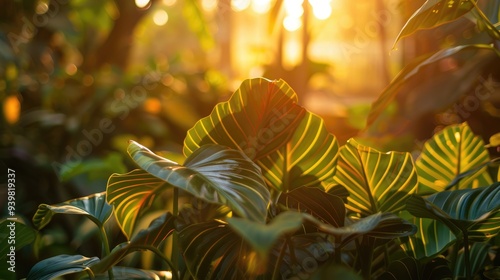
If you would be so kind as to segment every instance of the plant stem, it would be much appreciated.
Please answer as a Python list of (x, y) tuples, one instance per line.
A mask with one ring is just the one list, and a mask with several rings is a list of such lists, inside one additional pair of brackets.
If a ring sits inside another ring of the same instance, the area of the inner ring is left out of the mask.
[(479, 19), (483, 20), (483, 21), (490, 29), (494, 33), (497, 38), (500, 37), (500, 31), (497, 30), (496, 27), (488, 18), (482, 11), (474, 1), (471, 1), (472, 5), (473, 4), (476, 11), (479, 17)]
[(273, 271), (272, 278), (273, 280), (278, 279), (279, 275), (279, 271), (280, 265), (284, 257), (285, 252), (287, 247), (288, 247), (288, 241), (289, 237), (287, 235), (286, 238), (281, 249), (276, 263)]
[[(339, 245), (334, 248), (334, 262), (337, 264), (341, 264), (342, 260), (341, 262), (341, 238), (339, 235), (338, 238), (339, 242), (338, 243)], [(337, 236), (334, 236), (335, 240), (335, 243), (337, 243)]]
[(168, 266), (172, 271), (172, 279), (175, 280), (179, 280), (179, 277), (177, 273), (178, 269), (174, 269), (174, 265), (171, 260), (168, 259), (158, 248), (152, 246), (146, 248), (151, 251), (161, 258), (166, 262)]
[[(172, 267), (172, 274), (177, 274), (179, 270), (179, 265), (178, 261), (179, 255), (180, 250), (178, 242), (178, 234), (177, 230), (174, 230), (172, 236), (172, 251), (171, 255)], [(179, 197), (178, 188), (173, 188), (173, 216), (176, 217), (178, 216), (178, 199)]]
[(466, 279), (470, 280), (472, 277), (470, 259), (468, 234), (467, 230), (466, 229), (463, 233), (464, 235), (464, 239), (463, 243), (464, 249), (464, 257), (466, 273)]
[(362, 274), (364, 279), (370, 279), (371, 277), (371, 268), (372, 268), (371, 264), (373, 257), (373, 253), (374, 247), (373, 240), (370, 239), (372, 238), (366, 238), (369, 240), (365, 240), (364, 236), (362, 242), (361, 240), (361, 244), (364, 248), (366, 245), (366, 249), (363, 249), (357, 251), (359, 252), (363, 252), (362, 257), (361, 255)]
[[(101, 225), (100, 227), (99, 225), (100, 237), (103, 248), (102, 246), (101, 260), (102, 259), (108, 255), (110, 254), (110, 250), (109, 243), (107, 236), (107, 234), (104, 228), (104, 225)], [(113, 268), (111, 267), (108, 271), (108, 275), (109, 279), (114, 279)]]

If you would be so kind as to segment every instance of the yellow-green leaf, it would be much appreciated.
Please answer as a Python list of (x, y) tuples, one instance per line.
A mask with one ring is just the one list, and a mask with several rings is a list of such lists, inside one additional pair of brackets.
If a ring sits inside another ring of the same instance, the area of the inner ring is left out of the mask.
[(250, 158), (255, 160), (267, 155), (280, 147), (289, 140), (305, 113), (305, 109), (297, 104), (297, 97), (294, 91), (282, 80), (271, 81), (263, 78), (256, 78), (244, 81), (239, 88), (228, 101), (217, 104), (210, 115), (200, 120), (188, 132), (184, 142), (184, 154), (188, 156), (200, 147), (206, 144), (218, 144), (241, 150)]
[(393, 152), (383, 153), (372, 148), (358, 144), (354, 139), (350, 139), (340, 150), (340, 157), (338, 161), (337, 172), (335, 176), (335, 181), (347, 188), (350, 193), (346, 207), (351, 211), (366, 216), (380, 212), (396, 212), (403, 209), (405, 205), (405, 201), (409, 195), (415, 192), (418, 184), (417, 174), (410, 153)]
[(339, 147), (338, 143), (335, 137), (327, 131), (321, 118), (309, 112), (307, 112), (292, 136), (292, 138), (281, 147), (268, 155), (259, 159), (257, 162), (261, 168), (267, 184), (274, 189), (281, 191), (292, 190), (299, 187), (319, 185), (323, 182), (333, 179), (335, 173)]
[[(481, 138), (473, 134), (467, 123), (458, 125), (453, 125), (446, 128), (433, 136), (433, 138), (426, 142), (420, 156), (416, 161), (416, 165), (419, 177), (419, 193), (430, 193), (442, 191), (460, 174), (470, 170), (490, 161), (489, 155)], [(469, 176), (462, 179), (456, 184), (458, 189), (470, 188), (490, 185), (492, 181), (487, 171), (487, 166), (485, 166)]]

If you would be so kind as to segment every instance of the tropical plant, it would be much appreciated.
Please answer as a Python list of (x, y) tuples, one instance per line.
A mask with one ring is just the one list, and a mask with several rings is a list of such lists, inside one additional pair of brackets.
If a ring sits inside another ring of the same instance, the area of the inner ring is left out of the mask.
[[(408, 20), (395, 40), (394, 50), (400, 45), (411, 44), (411, 56), (405, 66), (373, 103), (367, 119), (368, 128), (380, 134), (382, 130), (395, 133), (408, 130), (421, 139), (429, 138), (435, 128), (440, 129), (449, 125), (468, 121), (474, 130), (481, 133), (486, 139), (497, 132), (495, 126), (498, 122), (499, 54), (500, 39), (499, 20), (500, 2), (494, 1), (461, 0), (455, 1), (427, 0)], [(390, 109), (397, 112), (388, 117), (386, 111)], [(400, 50), (405, 56), (405, 48)]]
[[(155, 267), (171, 274), (172, 279), (322, 279), (334, 277), (341, 279), (499, 279), (500, 171), (497, 159), (492, 159), (486, 148), (499, 146), (498, 136), (493, 136), (487, 145), (464, 123), (447, 126), (425, 143), (422, 151), (415, 161), (408, 152), (382, 152), (351, 139), (341, 147), (334, 135), (326, 130), (322, 119), (299, 105), (296, 93), (283, 81), (258, 78), (244, 81), (228, 101), (217, 104), (210, 115), (201, 119), (188, 131), (183, 148), (185, 159), (175, 162), (132, 140), (126, 150), (138, 168), (131, 172), (110, 175), (105, 192), (53, 205), (41, 204), (33, 219), (36, 230), (40, 232), (56, 213), (83, 215), (96, 225), (102, 245), (100, 257), (79, 255), (58, 255), (41, 261), (31, 269), (27, 279), (43, 279), (73, 273), (91, 278), (100, 274), (107, 278), (130, 277), (139, 274), (157, 279), (161, 273), (120, 266), (127, 255), (136, 251), (151, 250), (162, 262)], [(458, 46), (418, 60), (405, 68), (375, 103), (368, 123), (373, 122), (401, 92), (408, 92), (419, 71), (446, 58), (461, 59), (468, 65), (454, 72), (452, 87), (443, 93), (463, 94), (462, 85), (470, 85), (479, 68), (487, 65), (489, 57), (497, 59), (497, 29), (490, 21), (496, 22), (498, 12), (487, 19), (474, 1), (428, 1), (411, 17), (399, 36), (405, 36), (417, 29), (433, 27), (473, 12), (490, 40), (481, 45)], [(107, 233), (115, 222), (127, 240), (111, 249), (112, 240)], [(18, 233), (24, 246), (35, 239), (36, 231), (20, 224)], [(156, 212), (158, 216), (146, 227), (142, 220)], [(498, 11), (498, 1), (490, 1), (489, 10)], [(9, 238), (4, 231), (0, 238)]]
[[(340, 148), (334, 136), (326, 131), (320, 118), (298, 105), (295, 93), (283, 80), (274, 81), (258, 78), (245, 81), (228, 101), (218, 104), (210, 115), (198, 121), (186, 136), (184, 148), (185, 159), (181, 164), (160, 156), (134, 141), (129, 142), (128, 153), (139, 168), (124, 174), (113, 174), (109, 179), (106, 192), (50, 206), (42, 204), (33, 219), (36, 229), (42, 229), (56, 213), (84, 215), (97, 225), (103, 246), (101, 256), (56, 256), (42, 261), (32, 268), (28, 280), (77, 272), (93, 275), (105, 273), (111, 278), (138, 271), (117, 266), (129, 253), (139, 250), (150, 250), (164, 262), (160, 269), (170, 271), (173, 279), (291, 279), (320, 278), (329, 275), (355, 279), (431, 279), (447, 279), (452, 276), (472, 278), (488, 269), (491, 276), (495, 273), (487, 250), (498, 247), (500, 204), (500, 187), (496, 162), (482, 156), (487, 151), (483, 142), (472, 133), (466, 124), (450, 126), (427, 142), (420, 157), (414, 162), (409, 153), (399, 152), (384, 153), (351, 140)], [(164, 202), (165, 194), (174, 202), (147, 228), (138, 227), (138, 222), (157, 201)], [(110, 250), (105, 226), (110, 217), (114, 218), (128, 241)], [(171, 243), (165, 250), (164, 243)]]

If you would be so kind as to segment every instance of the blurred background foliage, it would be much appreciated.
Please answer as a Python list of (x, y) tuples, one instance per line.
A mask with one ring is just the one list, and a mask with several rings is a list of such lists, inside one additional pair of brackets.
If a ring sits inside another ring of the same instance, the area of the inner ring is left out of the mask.
[[(226, 99), (243, 79), (260, 76), (284, 79), (298, 93), (301, 104), (324, 118), (329, 129), (342, 143), (354, 136), (378, 149), (420, 150), (422, 141), (447, 124), (473, 121), (472, 128), (487, 138), (498, 130), (498, 94), (491, 94), (489, 100), (483, 100), (480, 108), (463, 116), (456, 111), (444, 121), (439, 113), (447, 112), (456, 100), (437, 99), (432, 96), (448, 83), (449, 69), (466, 63), (468, 58), (438, 61), (423, 72), (428, 78), (442, 73), (442, 79), (422, 90), (428, 95), (400, 95), (368, 129), (366, 123), (371, 104), (403, 67), (413, 59), (459, 43), (484, 43), (487, 37), (467, 18), (429, 30), (421, 30), (392, 46), (403, 24), (424, 1), (375, 0), (367, 1), (328, 0), (304, 1), (270, 0), (130, 0), (123, 1), (42, 0), (16, 0), (0, 2), (0, 158), (5, 167), (17, 170), (16, 214), (28, 223), (40, 202), (51, 204), (105, 190), (107, 178), (114, 172), (122, 173), (134, 166), (125, 153), (128, 140), (135, 140), (155, 151), (163, 151), (170, 158), (182, 161), (181, 147), (187, 130), (200, 118), (208, 115), (216, 103)], [(83, 246), (84, 240), (96, 237), (87, 223), (65, 217), (54, 217), (61, 222), (52, 223), (37, 240), (36, 244), (19, 252), (19, 266), (27, 271), (39, 259), (56, 254), (92, 251), (100, 249)], [(498, 91), (498, 60), (486, 60), (487, 73), (480, 72), (460, 98), (470, 94), (480, 85), (491, 92)], [(408, 118), (403, 111), (429, 103), (439, 103), (431, 110), (422, 110)], [(6, 188), (0, 188), (0, 197), (6, 197)], [(494, 1), (478, 1), (485, 7)], [(116, 231), (117, 243), (124, 238)], [(6, 199), (0, 201), (4, 212)]]

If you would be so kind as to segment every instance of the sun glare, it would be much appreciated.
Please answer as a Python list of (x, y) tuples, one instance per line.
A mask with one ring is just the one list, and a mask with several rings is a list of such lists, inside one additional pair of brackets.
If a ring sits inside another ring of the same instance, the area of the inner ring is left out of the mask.
[(139, 8), (146, 8), (149, 4), (150, 6), (150, 0), (135, 0), (135, 5)]
[(164, 10), (158, 10), (157, 12), (156, 10), (153, 16), (153, 20), (156, 25), (161, 26), (165, 25), (168, 21), (168, 13)]

